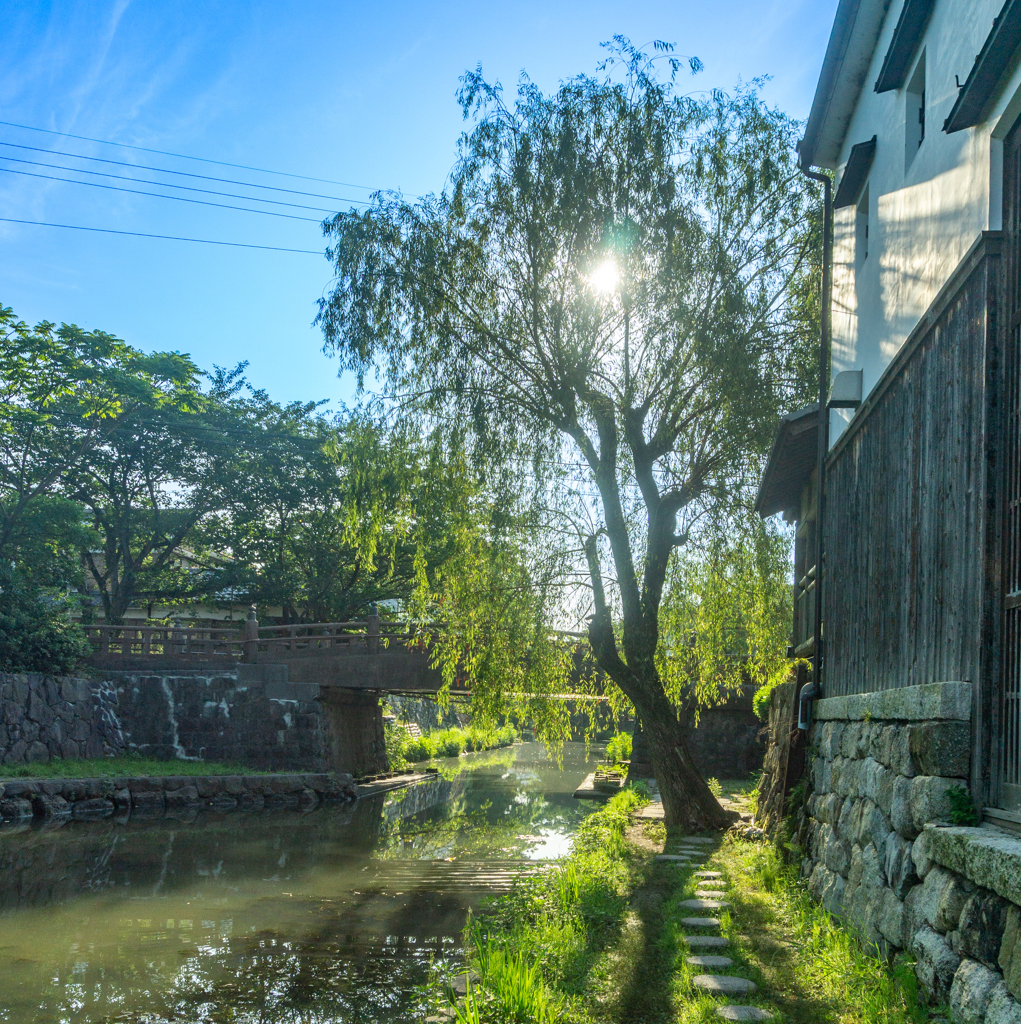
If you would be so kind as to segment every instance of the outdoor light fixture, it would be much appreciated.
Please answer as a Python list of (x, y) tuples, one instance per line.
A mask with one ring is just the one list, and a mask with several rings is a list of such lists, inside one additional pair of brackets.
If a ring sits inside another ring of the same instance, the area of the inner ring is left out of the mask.
[(863, 371), (859, 370), (841, 371), (835, 376), (832, 383), (828, 405), (829, 409), (842, 408), (856, 409), (862, 404), (863, 376)]
[(596, 268), (589, 276), (589, 283), (595, 292), (602, 295), (612, 294), (617, 288), (620, 276), (616, 263), (611, 259), (607, 259)]

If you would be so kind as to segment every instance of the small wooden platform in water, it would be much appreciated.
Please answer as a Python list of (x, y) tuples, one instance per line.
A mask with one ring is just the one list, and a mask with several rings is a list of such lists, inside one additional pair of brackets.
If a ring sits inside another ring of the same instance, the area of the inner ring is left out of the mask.
[(600, 786), (596, 786), (596, 771), (589, 774), (575, 791), (573, 795), (575, 799), (590, 799), (607, 800), (623, 787), (625, 780), (622, 776), (619, 785), (611, 788), (601, 777)]

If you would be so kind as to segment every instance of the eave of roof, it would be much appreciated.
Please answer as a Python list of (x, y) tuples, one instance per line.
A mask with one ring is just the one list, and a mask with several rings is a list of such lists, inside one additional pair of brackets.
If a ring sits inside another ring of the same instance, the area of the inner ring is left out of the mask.
[(901, 88), (905, 83), (912, 58), (924, 31), (934, 6), (934, 0), (905, 0), (879, 75), (874, 87), (876, 92), (880, 93)]
[(767, 464), (761, 480), (754, 509), (763, 518), (794, 508), (799, 504), (803, 487), (808, 482), (815, 467), (818, 453), (818, 402), (802, 409), (784, 416), (776, 433)]
[(798, 147), (804, 165), (835, 169), (853, 111), (864, 84), (890, 0), (840, 0), (823, 63), (804, 137)]
[(951, 133), (979, 124), (986, 109), (1021, 43), (1021, 0), (1007, 0), (996, 19), (975, 61), (952, 109), (943, 126), (944, 132)]

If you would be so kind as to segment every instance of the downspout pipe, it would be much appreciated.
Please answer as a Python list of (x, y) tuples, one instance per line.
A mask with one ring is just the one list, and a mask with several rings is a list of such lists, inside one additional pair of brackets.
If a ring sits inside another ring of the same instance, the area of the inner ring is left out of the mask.
[(828, 405), (830, 378), (832, 264), (833, 223), (832, 182), (830, 176), (812, 170), (803, 157), (799, 168), (805, 176), (822, 184), (824, 193), (823, 255), (821, 294), (819, 362), (819, 420), (816, 477), (817, 482), (814, 625), (812, 681), (802, 688), (799, 697), (798, 729), (805, 730), (809, 728), (811, 717), (811, 702), (820, 696), (822, 691), (823, 653), (823, 560), (824, 551), (825, 472), (829, 443), (829, 412)]

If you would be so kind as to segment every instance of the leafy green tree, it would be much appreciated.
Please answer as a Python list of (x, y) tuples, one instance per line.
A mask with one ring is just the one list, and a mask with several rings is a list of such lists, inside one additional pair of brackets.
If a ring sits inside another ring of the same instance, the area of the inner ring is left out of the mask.
[(0, 558), (11, 558), (10, 544), (17, 543), (15, 535), (38, 533), (39, 517), (33, 526), (21, 523), (33, 503), (55, 491), (62, 478), (89, 465), (96, 448), (143, 407), (175, 406), (191, 397), (194, 381), (188, 360), (176, 353), (143, 354), (102, 331), (87, 332), (73, 325), (43, 322), (32, 328), (18, 319), (10, 308), (0, 306)]
[(219, 585), (260, 605), (281, 606), (285, 622), (339, 621), (365, 614), (372, 604), (388, 599), (408, 603), (414, 591), (419, 557), (430, 567), (443, 557), (447, 546), (445, 472), (430, 453), (430, 444), (400, 426), (379, 425), (363, 412), (326, 416), (315, 402), (279, 405), (257, 390), (230, 402), (230, 431), (235, 441), (224, 502), (205, 530), (207, 546), (230, 553), (233, 559)]
[[(778, 414), (801, 392), (799, 346), (808, 334), (786, 291), (811, 253), (804, 220), (816, 196), (795, 165), (796, 123), (763, 104), (754, 87), (687, 98), (674, 89), (680, 63), (657, 43), (671, 73), (662, 79), (654, 59), (618, 38), (600, 77), (578, 76), (547, 96), (523, 77), (513, 104), (478, 71), (464, 75), (459, 97), (465, 115), (477, 121), (463, 137), (449, 190), (414, 204), (397, 195), (378, 195), (370, 209), (339, 214), (325, 225), (336, 277), (318, 312), (327, 345), (360, 375), (373, 367), (393, 399), (435, 421), (474, 431), (479, 464), (511, 463), (530, 479), (534, 509), (549, 533), (573, 534), (588, 578), (588, 636), (597, 665), (633, 703), (647, 733), (668, 821), (698, 829), (728, 820), (693, 764), (662, 673), (661, 605), (675, 552), (686, 545), (706, 511), (727, 506), (746, 486), (749, 459), (766, 451)], [(534, 616), (520, 643), (506, 642), (508, 662), (563, 674), (566, 659), (545, 655)], [(562, 598), (534, 605), (547, 633), (567, 604)], [(463, 663), (472, 666), (471, 635), (460, 636)]]
[(220, 506), (234, 441), (218, 420), (223, 398), (215, 389), (206, 396), (199, 391), (200, 371), (186, 356), (174, 357), (178, 370), (172, 397), (160, 393), (156, 401), (140, 402), (94, 447), (87, 462), (67, 469), (61, 479), (61, 490), (86, 508), (99, 542), (97, 551), (87, 547), (83, 553), (88, 572), (98, 586), (107, 624), (121, 624), (128, 608), (139, 603), (180, 600), (203, 595), (215, 586), (219, 565), (182, 558), (182, 548), (202, 519)]

